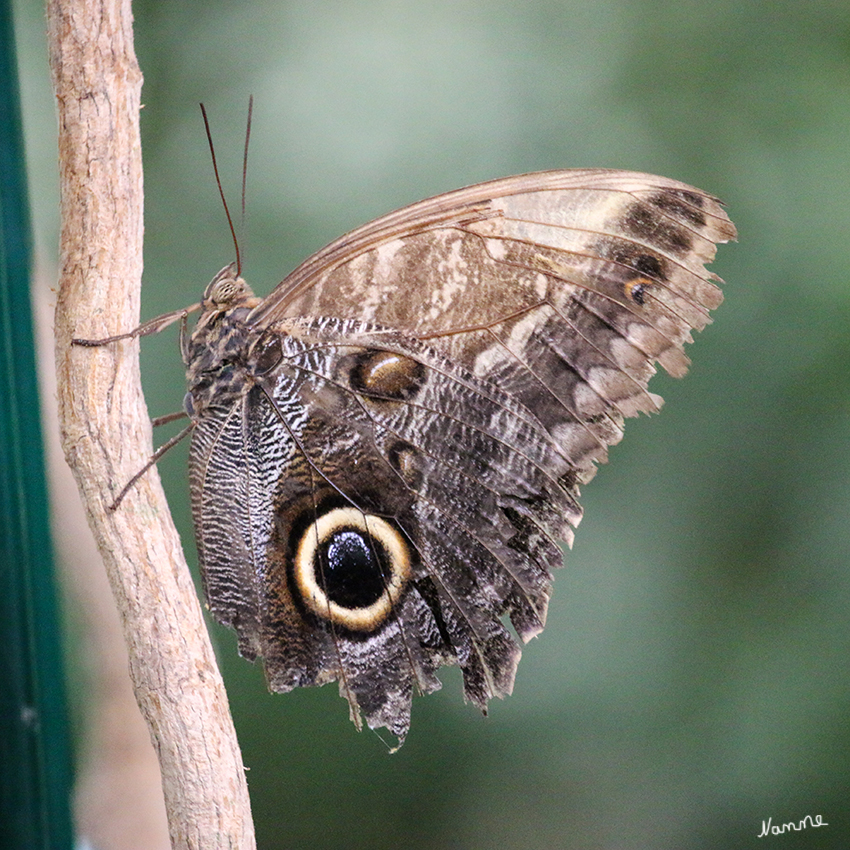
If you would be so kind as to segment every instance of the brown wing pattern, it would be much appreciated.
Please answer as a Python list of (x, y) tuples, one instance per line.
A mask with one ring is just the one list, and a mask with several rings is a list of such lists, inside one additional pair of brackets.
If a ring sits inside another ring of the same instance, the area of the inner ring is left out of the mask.
[(561, 171), (509, 178), (443, 195), (388, 215), (343, 237), (307, 260), (259, 304), (228, 268), (210, 283), (188, 356), (194, 424), (191, 471), (196, 534), (209, 605), (216, 618), (238, 630), (242, 654), (262, 657), (274, 691), (337, 680), (358, 725), (361, 711), (371, 727), (386, 726), (402, 739), (408, 730), (412, 694), (438, 688), (437, 670), (446, 663), (462, 667), (465, 697), (484, 710), (490, 698), (511, 693), (520, 646), (544, 626), (553, 569), (562, 563), (558, 540), (568, 541), (581, 516), (577, 490), (622, 435), (624, 418), (659, 409), (660, 399), (646, 389), (657, 363), (678, 377), (689, 365), (682, 346), (708, 322), (722, 295), (704, 266), (736, 231), (716, 199), (681, 183), (647, 175), (613, 171)]
[(709, 313), (723, 298), (704, 265), (714, 258), (716, 243), (735, 239), (735, 228), (716, 199), (686, 184), (646, 174), (601, 170), (572, 170), (523, 175), (474, 186), (431, 199), (385, 216), (339, 239), (298, 267), (254, 312), (250, 320), (263, 324), (286, 316), (320, 315), (374, 322), (424, 340), (478, 376), (492, 379), (538, 415), (572, 460), (581, 482), (593, 477), (593, 461), (605, 460), (607, 446), (621, 439), (623, 418), (659, 409), (660, 400), (645, 389), (658, 361), (672, 375), (683, 376), (689, 363), (682, 346), (710, 321)]
[[(371, 726), (386, 726), (402, 739), (408, 730), (413, 689), (426, 693), (440, 686), (435, 673), (442, 664), (458, 664), (463, 671), (465, 696), (485, 711), (488, 699), (510, 693), (521, 650), (501, 618), (507, 616), (522, 642), (543, 629), (551, 585), (550, 569), (562, 560), (556, 541), (578, 517), (578, 506), (560, 480), (569, 465), (539, 421), (512, 397), (411, 338), (351, 320), (313, 319), (281, 320), (265, 330), (246, 358), (230, 356), (229, 367), (245, 375), (236, 392), (216, 391), (214, 403), (204, 406), (192, 439), (191, 478), (198, 549), (210, 608), (218, 620), (238, 630), (242, 655), (263, 658), (270, 686), (276, 691), (337, 680), (358, 724), (361, 710)], [(344, 547), (354, 536), (378, 554), (375, 571), (357, 560), (340, 567), (332, 554), (316, 555), (315, 539), (333, 542), (334, 534)]]

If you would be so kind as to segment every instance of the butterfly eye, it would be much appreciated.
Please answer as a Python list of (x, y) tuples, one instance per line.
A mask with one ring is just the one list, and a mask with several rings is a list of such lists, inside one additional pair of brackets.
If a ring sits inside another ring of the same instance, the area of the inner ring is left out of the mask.
[(410, 549), (399, 531), (382, 518), (364, 513), (354, 508), (335, 508), (322, 515), (303, 532), (296, 551), (294, 569), (295, 584), (305, 606), (318, 616), (354, 631), (373, 631), (384, 622), (400, 597), (410, 573)]
[(227, 279), (220, 281), (218, 285), (212, 290), (210, 299), (215, 306), (225, 307), (231, 304), (242, 296), (250, 292), (244, 280), (240, 278), (235, 279)]
[(248, 286), (244, 279), (235, 275), (235, 266), (231, 264), (220, 270), (208, 285), (204, 293), (203, 300), (206, 309), (225, 310), (248, 298), (253, 297), (253, 292)]

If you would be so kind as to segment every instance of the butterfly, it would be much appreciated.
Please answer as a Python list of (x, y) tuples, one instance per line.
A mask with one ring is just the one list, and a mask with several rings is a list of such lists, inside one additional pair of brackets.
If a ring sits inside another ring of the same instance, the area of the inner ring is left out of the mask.
[[(263, 659), (269, 687), (276, 692), (337, 681), (356, 726), (386, 727), (402, 742), (409, 729), (413, 692), (429, 693), (441, 687), (436, 671), (445, 664), (462, 668), (464, 698), (485, 712), (489, 699), (511, 694), (522, 645), (543, 629), (556, 569), (582, 515), (578, 492), (622, 436), (625, 418), (659, 410), (662, 399), (646, 390), (657, 363), (677, 378), (688, 370), (684, 346), (722, 300), (718, 277), (705, 271), (719, 244), (737, 235), (719, 200), (685, 184), (645, 174), (607, 170), (562, 170), (516, 176), (475, 185), (403, 208), (346, 234), (302, 263), (265, 298), (255, 297), (234, 263), (223, 268), (206, 287), (192, 333), (181, 334), (188, 384), (185, 409), (191, 421), (190, 484), (195, 533), (206, 600), (215, 619), (236, 631), (242, 656)], [(175, 320), (176, 312), (151, 323), (143, 334)]]

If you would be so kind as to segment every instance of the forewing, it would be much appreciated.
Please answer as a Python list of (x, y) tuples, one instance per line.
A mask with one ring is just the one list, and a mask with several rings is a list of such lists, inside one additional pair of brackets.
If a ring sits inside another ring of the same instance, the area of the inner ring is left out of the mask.
[(714, 258), (716, 243), (735, 238), (735, 229), (717, 200), (698, 189), (667, 179), (638, 173), (598, 170), (575, 170), (524, 175), (486, 183), (434, 198), (385, 216), (337, 240), (301, 265), (252, 313), (251, 322), (268, 323), (286, 316), (329, 316), (374, 322), (426, 341), (477, 376), (495, 381), (536, 414), (580, 471), (577, 480), (587, 481), (609, 446), (621, 438), (623, 418), (658, 409), (661, 400), (646, 390), (657, 361), (676, 377), (685, 374), (688, 363), (682, 346), (710, 321), (709, 313), (723, 298), (704, 265)]

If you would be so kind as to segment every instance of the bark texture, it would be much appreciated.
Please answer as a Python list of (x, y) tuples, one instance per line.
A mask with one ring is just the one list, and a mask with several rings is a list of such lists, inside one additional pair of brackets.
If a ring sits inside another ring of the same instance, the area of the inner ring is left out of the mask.
[(71, 338), (101, 338), (128, 330), (138, 323), (142, 259), (142, 169), (139, 127), (141, 76), (134, 54), (130, 0), (48, 0), (50, 61), (58, 107), (62, 226), (60, 282), (55, 320), (59, 415), (64, 454), (73, 471), (112, 586), (127, 643), (136, 698), (149, 727), (159, 757), (172, 846), (176, 848), (254, 848), (255, 844), (245, 774), (226, 698), (189, 571), (155, 469), (146, 474), (113, 514), (107, 510), (121, 486), (143, 465), (152, 452), (151, 429), (140, 385), (137, 340), (119, 342), (95, 349), (72, 346)]

